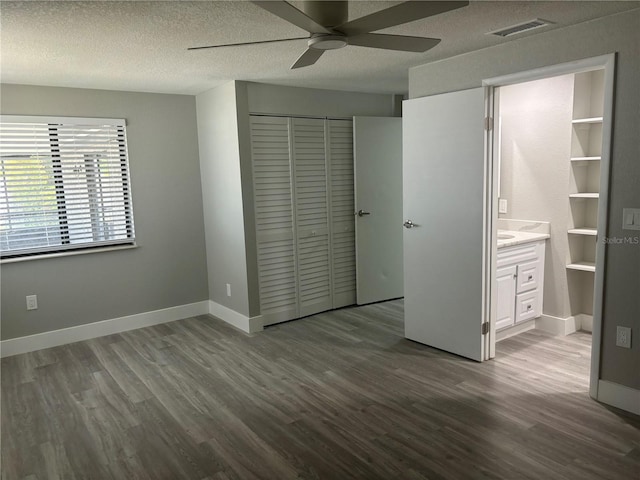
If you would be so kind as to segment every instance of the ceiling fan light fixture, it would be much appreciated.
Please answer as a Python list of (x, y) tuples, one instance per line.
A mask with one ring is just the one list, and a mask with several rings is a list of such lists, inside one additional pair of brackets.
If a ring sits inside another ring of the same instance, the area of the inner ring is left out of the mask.
[(333, 50), (337, 49), (342, 48), (348, 45), (347, 37), (339, 35), (321, 35), (311, 38), (308, 42), (308, 47), (313, 48), (319, 50)]

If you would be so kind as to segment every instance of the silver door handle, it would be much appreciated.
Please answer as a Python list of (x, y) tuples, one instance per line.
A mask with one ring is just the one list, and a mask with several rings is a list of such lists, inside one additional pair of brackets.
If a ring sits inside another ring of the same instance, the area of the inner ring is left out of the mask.
[(405, 228), (410, 229), (414, 227), (418, 227), (419, 225), (414, 223), (410, 220), (408, 220), (404, 222), (403, 225)]
[(361, 209), (357, 212), (357, 215), (360, 217), (367, 215), (370, 215), (370, 212), (365, 211)]

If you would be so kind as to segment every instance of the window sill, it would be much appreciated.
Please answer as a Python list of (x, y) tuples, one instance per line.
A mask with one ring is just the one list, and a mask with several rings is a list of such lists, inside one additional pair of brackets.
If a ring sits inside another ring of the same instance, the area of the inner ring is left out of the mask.
[(63, 257), (98, 253), (135, 249), (139, 247), (136, 243), (132, 245), (119, 245), (105, 247), (91, 248), (80, 250), (71, 250), (63, 252), (27, 256), (1, 259), (0, 264), (6, 264), (46, 259)]

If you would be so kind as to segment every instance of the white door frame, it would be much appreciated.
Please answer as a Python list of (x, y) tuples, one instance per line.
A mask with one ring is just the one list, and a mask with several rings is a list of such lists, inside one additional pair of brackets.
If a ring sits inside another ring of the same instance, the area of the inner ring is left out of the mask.
[[(604, 279), (606, 260), (605, 236), (608, 219), (608, 208), (613, 111), (616, 54), (600, 56), (487, 79), (483, 81), (483, 86), (488, 87), (486, 111), (488, 118), (493, 118), (495, 88), (520, 83), (568, 74), (574, 74), (604, 68), (604, 100), (602, 142), (602, 154), (600, 166), (600, 194), (598, 208), (598, 213), (595, 279), (590, 380), (589, 394), (593, 399), (598, 399), (598, 386), (600, 375), (600, 359), (602, 335), (602, 316), (604, 289)], [(487, 129), (486, 136), (488, 173), (486, 177), (486, 189), (487, 193), (485, 219), (485, 239), (486, 243), (484, 268), (485, 272), (484, 277), (490, 288), (485, 293), (485, 310), (489, 312), (491, 326), (489, 344), (490, 356), (494, 356), (495, 348), (495, 321), (496, 289), (495, 278), (497, 247), (496, 237), (497, 232), (496, 227), (498, 215), (497, 206), (497, 165), (493, 153), (493, 132)]]

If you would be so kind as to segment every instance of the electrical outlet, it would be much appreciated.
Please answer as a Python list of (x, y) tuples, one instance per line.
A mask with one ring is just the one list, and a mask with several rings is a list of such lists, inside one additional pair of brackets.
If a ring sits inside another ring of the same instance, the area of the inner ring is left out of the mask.
[(499, 199), (499, 213), (502, 214), (507, 214), (508, 212), (508, 204), (507, 199)]
[(631, 328), (627, 327), (617, 326), (616, 337), (616, 346), (627, 348), (631, 348)]
[(623, 229), (630, 230), (640, 230), (640, 209), (636, 208), (623, 208)]
[(38, 308), (37, 299), (37, 295), (28, 295), (27, 297), (26, 295), (26, 300), (27, 310), (35, 310)]
[(231, 297), (231, 286), (228, 282), (226, 285), (226, 293), (228, 297)]

